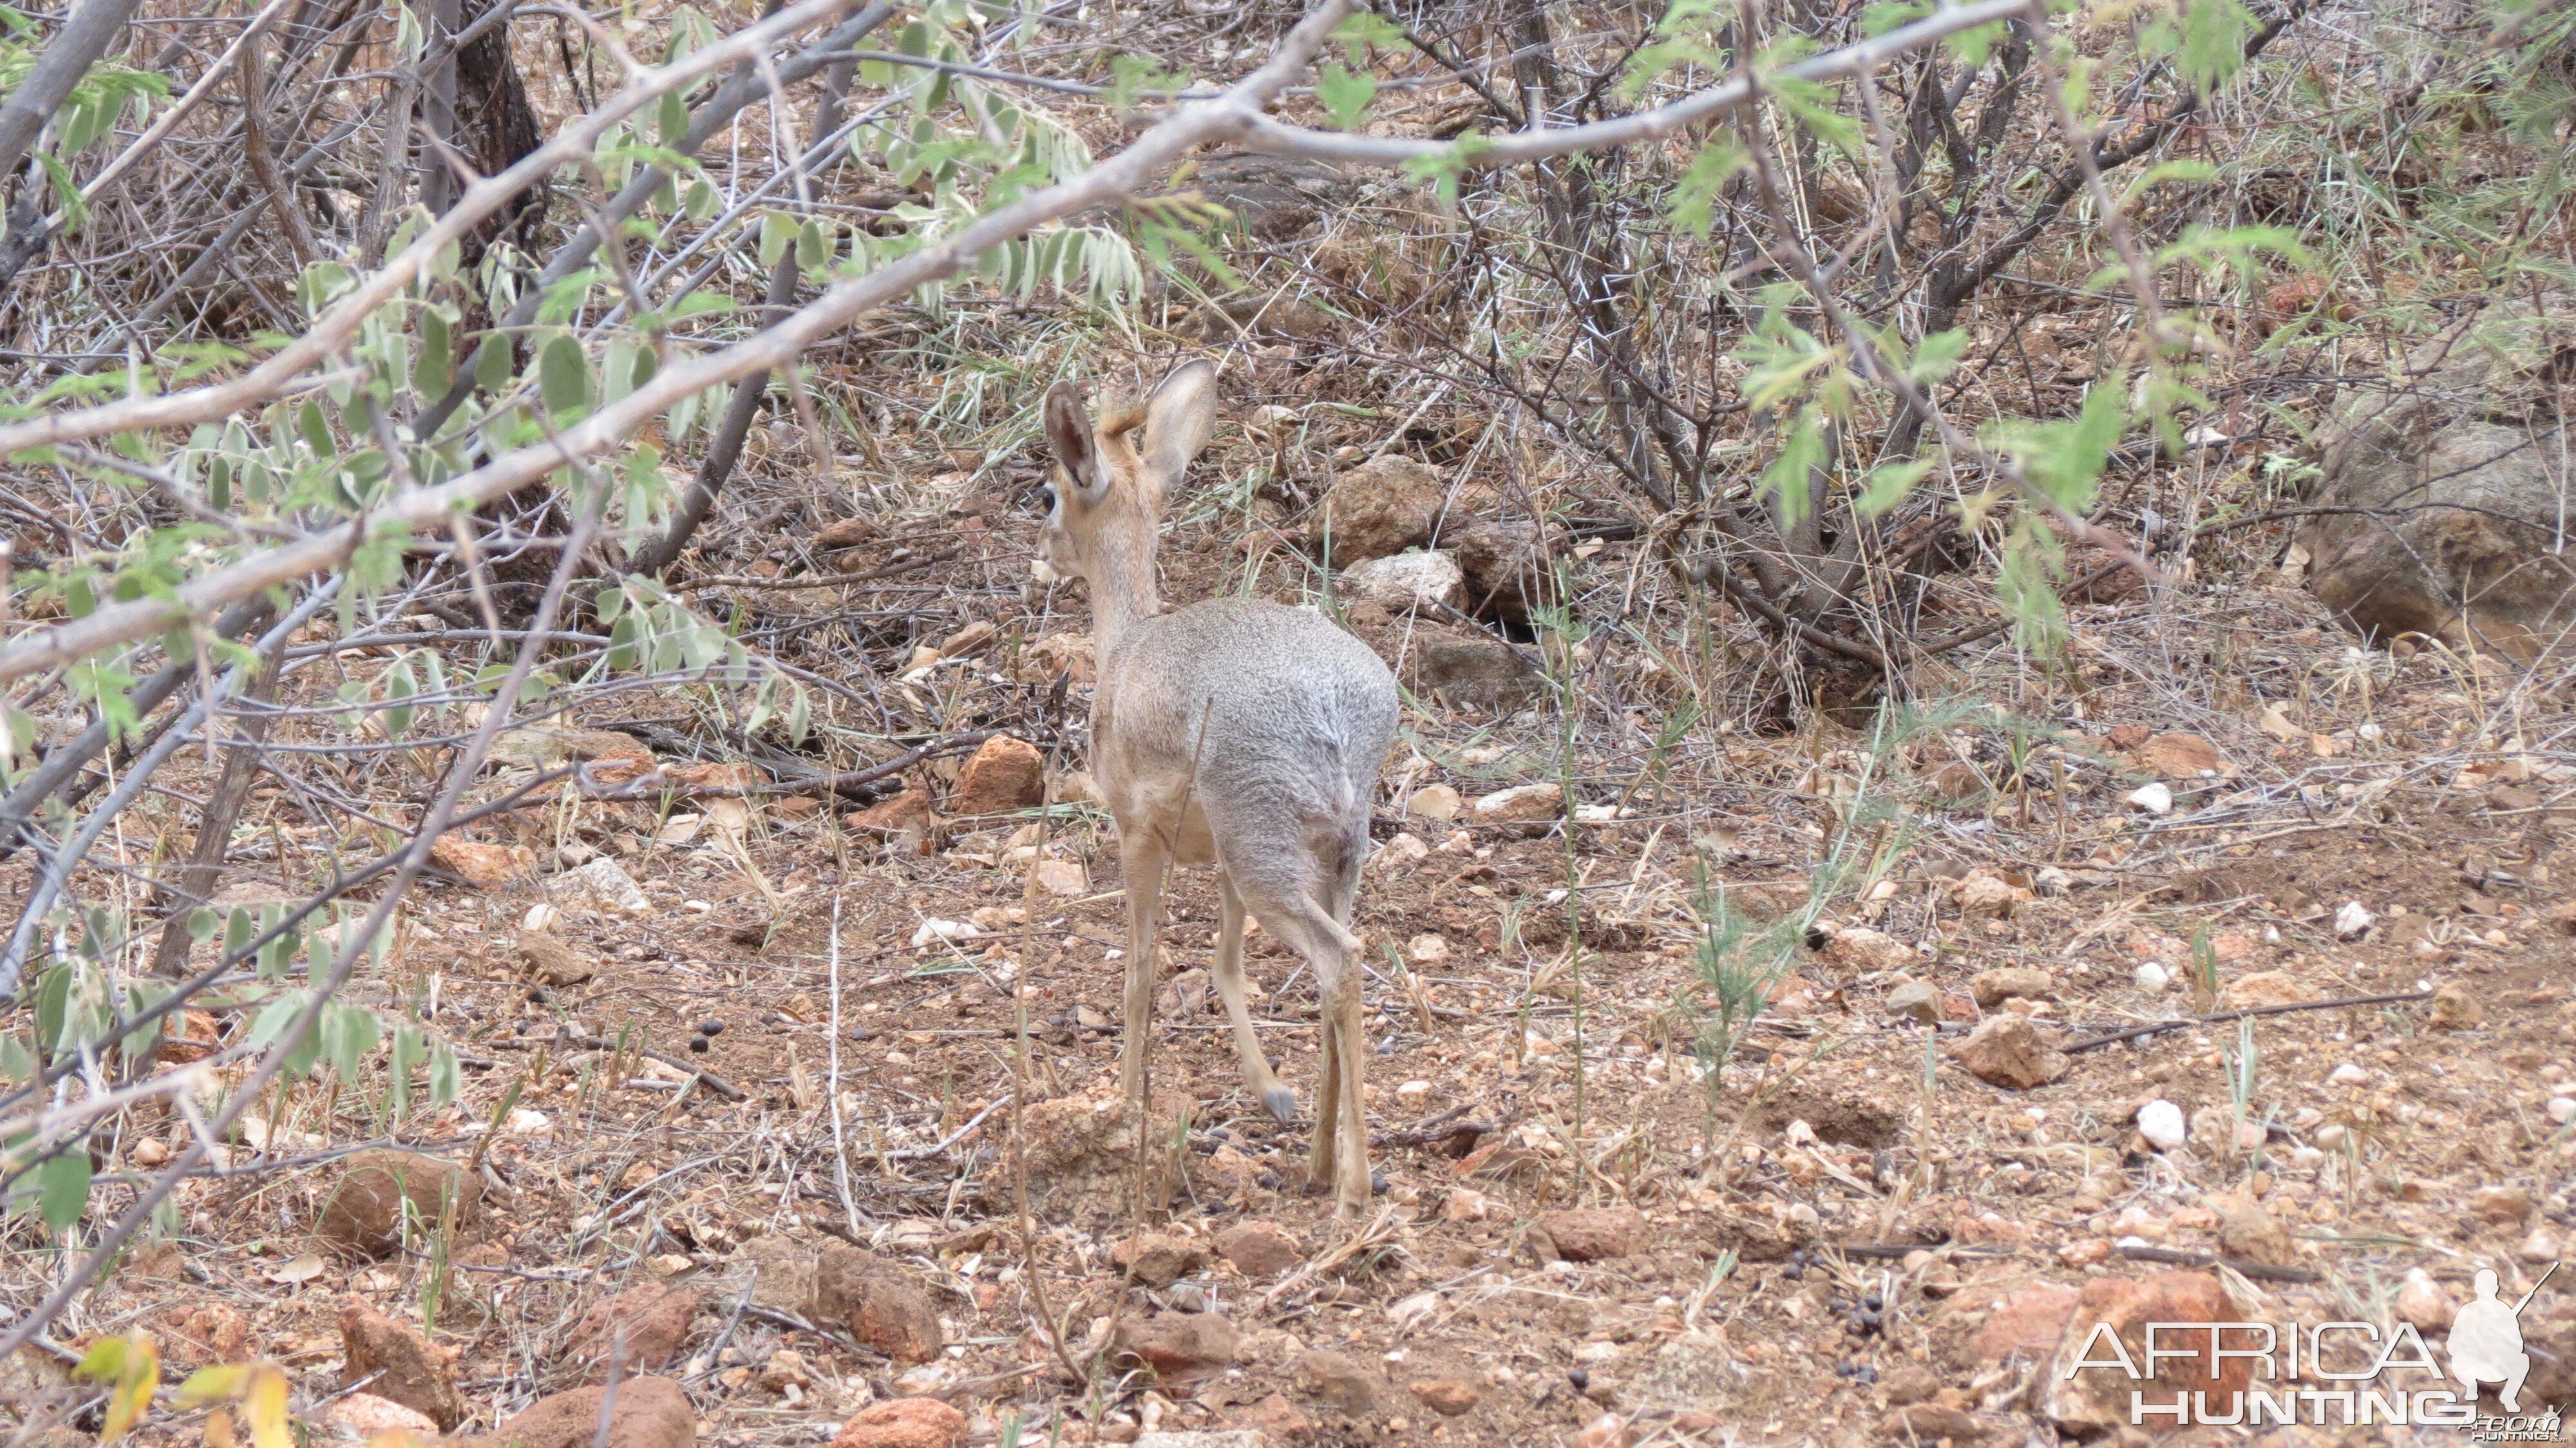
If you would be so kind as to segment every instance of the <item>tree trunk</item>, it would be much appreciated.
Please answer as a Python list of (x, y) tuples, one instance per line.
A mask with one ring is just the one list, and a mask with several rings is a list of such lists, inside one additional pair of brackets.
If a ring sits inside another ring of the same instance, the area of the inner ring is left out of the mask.
[[(502, 172), (539, 148), (543, 139), (511, 47), (512, 20), (505, 18), (461, 47), (455, 59), (454, 91), (459, 130), (455, 143), (480, 175), (490, 176)], [(470, 232), (463, 244), (463, 264), (470, 269), (493, 242), (506, 239), (523, 252), (532, 251), (545, 218), (549, 195), (544, 185), (530, 187)], [(496, 4), (513, 4), (516, 0), (462, 0), (462, 21), (470, 28)]]

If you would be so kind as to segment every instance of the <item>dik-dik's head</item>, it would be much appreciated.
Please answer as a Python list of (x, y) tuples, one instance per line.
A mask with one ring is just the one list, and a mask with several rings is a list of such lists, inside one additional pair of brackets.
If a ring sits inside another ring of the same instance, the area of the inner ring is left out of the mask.
[(1091, 580), (1096, 594), (1107, 584), (1122, 583), (1150, 594), (1153, 547), (1165, 501), (1209, 438), (1215, 414), (1215, 370), (1206, 361), (1191, 361), (1169, 373), (1144, 402), (1114, 409), (1094, 423), (1079, 385), (1062, 381), (1049, 390), (1044, 409), (1045, 430), (1060, 468), (1048, 486), (1050, 508), (1042, 537), (1042, 560), (1057, 573)]

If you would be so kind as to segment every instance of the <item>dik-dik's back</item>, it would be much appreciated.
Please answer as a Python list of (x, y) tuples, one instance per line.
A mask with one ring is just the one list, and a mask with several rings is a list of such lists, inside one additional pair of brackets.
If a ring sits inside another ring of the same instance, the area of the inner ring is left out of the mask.
[(1165, 782), (1180, 784), (1206, 815), (1219, 857), (1238, 874), (1256, 867), (1256, 857), (1281, 848), (1335, 846), (1327, 871), (1338, 876), (1357, 866), (1378, 771), (1397, 733), (1397, 692), (1392, 674), (1374, 652), (1312, 610), (1256, 600), (1219, 598), (1137, 622), (1099, 662), (1093, 726), (1097, 771), (1115, 806), (1124, 791), (1160, 794)]

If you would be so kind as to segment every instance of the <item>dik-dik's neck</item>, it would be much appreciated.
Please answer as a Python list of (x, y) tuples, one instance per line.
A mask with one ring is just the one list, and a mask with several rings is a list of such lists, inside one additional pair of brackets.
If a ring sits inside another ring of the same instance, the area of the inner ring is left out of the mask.
[(1136, 536), (1099, 538), (1095, 564), (1088, 572), (1094, 618), (1094, 654), (1105, 657), (1129, 629), (1159, 612), (1156, 578), (1155, 539), (1150, 526)]

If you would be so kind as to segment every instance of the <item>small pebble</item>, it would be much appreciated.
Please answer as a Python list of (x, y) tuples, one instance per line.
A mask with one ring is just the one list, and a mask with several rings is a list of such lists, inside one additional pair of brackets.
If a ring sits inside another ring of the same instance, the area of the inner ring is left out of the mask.
[(2553, 1123), (2564, 1125), (2572, 1120), (2576, 1120), (2576, 1098), (2558, 1096), (2550, 1099), (2546, 1106), (2546, 1113)]
[(2367, 1083), (2370, 1074), (2356, 1063), (2347, 1062), (2337, 1066), (2329, 1076), (2330, 1083), (2340, 1085), (2357, 1085)]
[(1569, 1371), (1568, 1380), (1579, 1393), (1589, 1387), (1590, 1378), (1587, 1369), (1577, 1367)]
[(2138, 1132), (2159, 1151), (2170, 1151), (2182, 1145), (2187, 1137), (2186, 1119), (2180, 1107), (2171, 1101), (2158, 1098), (2141, 1105), (2137, 1115)]
[(691, 1038), (688, 1044), (691, 1052), (695, 1054), (706, 1054), (710, 1051), (711, 1043), (708, 1038), (701, 1036)]
[(712, 1037), (721, 1033), (724, 1029), (724, 1023), (720, 1020), (711, 1019), (700, 1022), (695, 1029), (700, 1035)]

